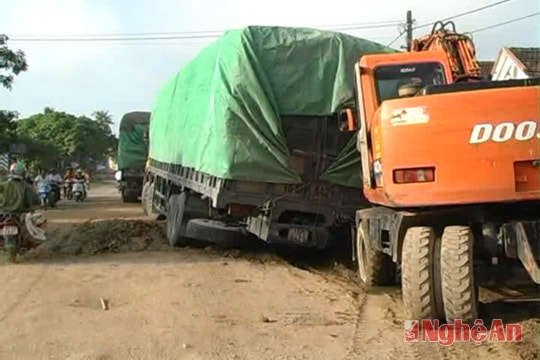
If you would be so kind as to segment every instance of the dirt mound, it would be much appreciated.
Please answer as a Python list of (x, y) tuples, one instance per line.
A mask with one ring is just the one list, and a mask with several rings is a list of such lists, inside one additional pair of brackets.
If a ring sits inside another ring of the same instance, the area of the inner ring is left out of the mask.
[(133, 252), (148, 250), (158, 251), (169, 250), (166, 240), (164, 225), (158, 222), (137, 220), (133, 221), (123, 220), (108, 220), (104, 221), (88, 222), (81, 224), (52, 225), (48, 230), (47, 237), (48, 241), (33, 251), (34, 255), (52, 254), (71, 255), (92, 255), (102, 253)]

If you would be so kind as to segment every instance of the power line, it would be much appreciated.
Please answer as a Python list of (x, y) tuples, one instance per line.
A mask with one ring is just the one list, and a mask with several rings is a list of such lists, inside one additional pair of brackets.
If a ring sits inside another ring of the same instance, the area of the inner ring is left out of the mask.
[[(438, 20), (439, 21), (445, 21), (453, 19), (471, 14), (485, 10), (502, 4), (510, 1), (512, 0), (502, 0), (495, 3), (490, 4), (485, 6), (474, 9), (461, 13), (445, 18)], [(416, 29), (434, 25), (437, 22), (435, 21), (433, 22), (432, 22), (414, 27), (413, 29)]]
[(499, 23), (489, 26), (477, 29), (469, 32), (470, 33), (475, 33), (486, 30), (505, 25), (511, 23), (526, 19), (532, 17), (536, 16), (540, 14), (540, 12), (535, 12), (537, 13), (534, 13), (517, 18), (512, 19), (504, 22)]
[[(512, 0), (502, 0), (497, 2), (477, 8), (461, 13), (454, 15), (438, 20), (439, 21), (445, 21), (461, 17), (478, 12), (497, 6)], [(387, 46), (391, 46), (394, 42), (400, 39), (406, 32), (406, 30), (402, 30), (399, 34), (395, 39), (390, 42)], [(414, 27), (413, 26), (413, 30), (434, 25), (437, 21), (432, 22), (428, 23)]]
[[(146, 40), (166, 40), (189, 39), (212, 38), (220, 37), (227, 30), (219, 31), (215, 30), (213, 31), (183, 32), (142, 33), (122, 34), (109, 34), (81, 35), (68, 37), (54, 36), (44, 36), (20, 35), (10, 37), (11, 41), (28, 42), (47, 42), (100, 41), (123, 41)], [(328, 27), (328, 30), (352, 30), (371, 29), (393, 27), (399, 24), (399, 21), (374, 22), (354, 24), (332, 25), (323, 25), (314, 28), (321, 28)]]
[(221, 36), (221, 34), (217, 34), (199, 35), (195, 34), (193, 35), (160, 36), (134, 37), (83, 37), (75, 38), (77, 37), (67, 38), (26, 38), (28, 39), (20, 38), (12, 38), (11, 41), (14, 42), (98, 42), (121, 41), (132, 41), (139, 40), (143, 41), (154, 40), (170, 40), (193, 39), (206, 39), (217, 38)]
[(389, 47), (398, 40), (404, 35), (406, 31), (401, 31), (398, 36), (391, 41), (391, 42), (386, 45), (388, 47)]
[[(112, 33), (90, 34), (68, 35), (23, 34), (12, 34), (11, 37), (16, 38), (25, 38), (29, 37), (34, 38), (34, 37), (41, 38), (54, 38), (63, 36), (70, 37), (68, 36), (79, 37), (125, 37), (148, 36), (184, 35), (192, 34), (194, 35), (224, 33), (230, 29), (222, 29), (220, 30), (209, 30), (187, 31), (161, 32), (149, 32), (127, 33)], [(370, 27), (389, 26), (401, 24), (401, 20), (384, 20), (386, 21), (362, 22), (363, 23), (324, 25), (312, 26), (315, 28), (339, 28), (343, 27), (348, 28)]]

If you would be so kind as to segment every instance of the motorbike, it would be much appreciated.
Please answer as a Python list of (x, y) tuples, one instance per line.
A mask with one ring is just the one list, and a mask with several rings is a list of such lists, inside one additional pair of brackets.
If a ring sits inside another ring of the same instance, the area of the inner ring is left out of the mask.
[[(45, 231), (43, 228), (46, 223), (45, 217), (41, 214), (37, 214), (27, 213), (23, 215), (9, 212), (0, 212), (0, 241), (2, 241), (3, 248), (8, 254), (8, 260), (15, 263), (17, 259), (17, 255), (22, 254), (27, 250), (38, 245), (38, 243), (31, 241), (26, 241), (29, 237), (41, 241), (45, 241)], [(24, 229), (26, 230), (26, 234), (22, 234)]]
[(17, 255), (19, 251), (21, 234), (21, 222), (19, 217), (17, 214), (7, 213), (0, 213), (0, 238), (3, 242), (3, 248), (8, 252), (8, 258), (10, 262), (15, 262)]
[(63, 189), (64, 193), (64, 198), (71, 200), (73, 197), (72, 187), (73, 185), (73, 180), (69, 179), (66, 179), (64, 183)]
[(49, 202), (52, 207), (56, 207), (56, 203), (60, 200), (60, 191), (59, 186), (56, 182), (52, 182), (50, 186), (51, 187), (50, 196)]
[(45, 210), (47, 210), (48, 204), (49, 206), (51, 196), (50, 195), (50, 187), (47, 183), (43, 183), (39, 185), (38, 190), (39, 197), (41, 205), (44, 209)]
[(85, 180), (81, 179), (75, 179), (73, 182), (73, 186), (72, 190), (73, 198), (74, 198), (76, 202), (82, 202), (86, 197), (86, 195)]

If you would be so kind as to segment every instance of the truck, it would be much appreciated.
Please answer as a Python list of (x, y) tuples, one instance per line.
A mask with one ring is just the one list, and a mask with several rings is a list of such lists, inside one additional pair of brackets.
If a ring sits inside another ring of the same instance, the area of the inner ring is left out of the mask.
[(357, 209), (355, 220), (355, 251), (361, 283), (368, 292), (379, 286), (401, 284), (406, 318), (411, 320), (438, 319), (451, 323), (457, 320), (470, 325), (478, 318), (480, 285), (522, 280), (540, 284), (540, 163), (539, 104), (540, 78), (484, 82), (479, 76), (480, 72), (472, 40), (465, 35), (457, 33), (453, 24), (438, 23), (431, 33), (415, 42), (410, 51), (390, 54), (367, 54), (355, 62), (356, 111), (348, 114), (351, 129), (357, 129), (357, 149), (360, 154), (363, 192), (371, 206)]
[(121, 194), (123, 202), (138, 202), (141, 197), (146, 164), (148, 153), (148, 142), (145, 138), (145, 134), (147, 134), (151, 113), (147, 111), (132, 111), (123, 115), (120, 122), (119, 132), (118, 155), (118, 170), (120, 171), (119, 190)]
[(222, 37), (202, 51), (164, 86), (157, 98), (152, 114), (149, 133), (150, 145), (143, 195), (143, 205), (146, 214), (157, 214), (167, 220), (167, 237), (171, 246), (181, 246), (190, 238), (214, 242), (233, 242), (251, 237), (272, 244), (323, 249), (333, 242), (348, 241), (356, 209), (368, 205), (362, 193), (360, 174), (356, 170), (360, 163), (356, 148), (355, 131), (348, 131), (345, 123), (347, 110), (354, 101), (353, 66), (355, 59), (364, 54), (396, 51), (377, 43), (334, 32), (288, 27), (251, 26), (226, 32)]

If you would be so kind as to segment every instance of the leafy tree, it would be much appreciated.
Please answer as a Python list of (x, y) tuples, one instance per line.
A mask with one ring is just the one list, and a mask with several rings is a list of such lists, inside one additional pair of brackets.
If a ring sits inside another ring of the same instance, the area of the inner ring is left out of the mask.
[(21, 50), (15, 51), (12, 50), (7, 47), (6, 43), (8, 39), (7, 36), (0, 34), (0, 72), (4, 73), (4, 75), (0, 74), (0, 85), (1, 85), (9, 90), (11, 90), (14, 77), (27, 70), (28, 66), (25, 55)]
[(0, 153), (7, 152), (9, 149), (9, 144), (16, 141), (16, 125), (15, 121), (19, 115), (17, 112), (4, 110), (0, 110)]
[(118, 140), (114, 135), (112, 131), (111, 127), (114, 123), (113, 118), (109, 111), (103, 110), (98, 110), (93, 113), (93, 117), (98, 125), (103, 131), (107, 135), (106, 138), (107, 138), (106, 143), (102, 145), (108, 148), (107, 155), (115, 158), (117, 154)]
[[(25, 54), (21, 51), (11, 51), (6, 45), (7, 37), (0, 34), (0, 85), (10, 90), (15, 76), (27, 70), (28, 66), (26, 61)], [(18, 113), (14, 111), (0, 110), (0, 153), (7, 152), (10, 144), (16, 141), (16, 126), (15, 121), (18, 117)]]
[(102, 123), (85, 116), (78, 116), (49, 108), (45, 108), (43, 113), (37, 114), (17, 122), (17, 133), (23, 142), (27, 144), (29, 157), (40, 162), (45, 166), (54, 166), (62, 160), (76, 161), (83, 166), (101, 160), (112, 152), (116, 139), (108, 126), (104, 127)]
[(108, 129), (110, 132), (110, 126), (113, 125), (112, 115), (108, 111), (104, 110), (98, 110), (93, 113), (93, 116), (95, 120), (99, 125), (101, 127), (104, 129)]

